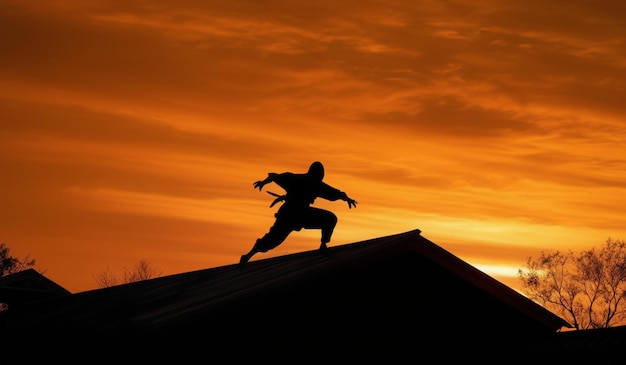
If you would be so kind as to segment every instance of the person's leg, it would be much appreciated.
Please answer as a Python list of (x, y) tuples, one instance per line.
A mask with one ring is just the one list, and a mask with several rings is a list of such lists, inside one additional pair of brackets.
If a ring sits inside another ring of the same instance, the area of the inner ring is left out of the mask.
[(310, 207), (306, 214), (304, 228), (309, 229), (321, 229), (321, 241), (320, 250), (323, 250), (327, 248), (327, 243), (330, 242), (333, 232), (338, 220), (337, 216), (333, 213), (327, 210), (311, 207)]
[(279, 219), (277, 219), (274, 224), (265, 235), (257, 240), (249, 252), (241, 256), (239, 264), (244, 265), (257, 253), (262, 252), (266, 252), (276, 247), (282, 243), (292, 231), (292, 227), (284, 223)]

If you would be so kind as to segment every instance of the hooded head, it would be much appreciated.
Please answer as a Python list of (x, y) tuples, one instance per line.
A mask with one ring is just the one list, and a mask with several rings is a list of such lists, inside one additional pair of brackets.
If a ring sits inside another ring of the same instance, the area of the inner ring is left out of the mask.
[(321, 181), (324, 177), (324, 168), (321, 162), (317, 161), (311, 164), (307, 173), (307, 175), (311, 176), (314, 179)]

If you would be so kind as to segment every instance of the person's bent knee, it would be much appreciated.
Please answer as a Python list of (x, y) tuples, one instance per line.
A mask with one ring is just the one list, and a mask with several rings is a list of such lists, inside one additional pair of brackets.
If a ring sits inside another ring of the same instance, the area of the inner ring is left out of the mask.
[(338, 217), (332, 212), (328, 212), (327, 218), (327, 225), (334, 227), (337, 223), (338, 221)]

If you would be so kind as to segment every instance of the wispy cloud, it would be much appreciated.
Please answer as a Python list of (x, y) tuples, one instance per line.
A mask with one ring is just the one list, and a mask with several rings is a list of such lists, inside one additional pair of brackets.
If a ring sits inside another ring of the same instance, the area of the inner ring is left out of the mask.
[[(225, 2), (38, 2), (22, 0), (3, 2), (0, 71), (0, 161), (10, 172), (2, 183), (7, 205), (0, 217), (0, 230), (17, 254), (50, 255), (49, 272), (67, 276), (67, 264), (58, 256), (75, 249), (95, 266), (106, 267), (104, 251), (134, 250), (174, 257), (172, 271), (189, 269), (183, 258), (200, 257), (215, 265), (236, 262), (237, 255), (268, 229), (273, 219), (267, 196), (251, 185), (270, 171), (304, 171), (312, 160), (325, 161), (328, 181), (356, 198), (360, 206), (352, 211), (340, 202), (318, 202), (341, 216), (335, 242), (347, 242), (420, 227), (426, 236), (487, 268), (524, 260), (538, 247), (579, 247), (626, 233), (621, 226), (626, 160), (621, 157), (626, 138), (624, 93), (625, 85), (624, 6), (619, 1), (598, 6), (584, 1), (556, 3), (534, 0), (518, 3), (495, 1), (339, 1), (330, 3), (229, 1)], [(318, 232), (302, 232), (271, 255), (305, 249)], [(79, 281), (73, 272), (70, 286), (87, 288), (91, 272)], [(76, 243), (93, 241), (91, 249)]]

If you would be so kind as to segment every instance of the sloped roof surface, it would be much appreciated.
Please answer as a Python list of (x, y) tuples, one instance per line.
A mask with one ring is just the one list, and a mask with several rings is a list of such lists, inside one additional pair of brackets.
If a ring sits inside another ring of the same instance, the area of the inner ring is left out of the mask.
[(549, 337), (549, 339), (539, 344), (535, 350), (536, 358), (541, 360), (540, 364), (623, 364), (626, 354), (626, 326), (617, 326), (615, 327), (567, 331), (555, 333)]
[(30, 326), (43, 323), (109, 328), (119, 326), (161, 327), (186, 321), (192, 321), (199, 316), (216, 311), (264, 293), (289, 289), (320, 275), (332, 275), (352, 268), (365, 267), (402, 254), (415, 253), (421, 255), (519, 311), (529, 318), (555, 331), (564, 326), (569, 327), (567, 322), (508, 287), (451, 254), (422, 236), (420, 229), (407, 232), (329, 248), (324, 254), (316, 250), (249, 262), (243, 269), (237, 264), (161, 277), (138, 282), (78, 293), (14, 309), (11, 318), (0, 317), (0, 326), (2, 321), (19, 326)]
[(21, 305), (25, 303), (48, 299), (61, 296), (66, 296), (71, 294), (69, 291), (47, 278), (32, 268), (5, 276), (0, 278), (0, 301), (12, 305)]

